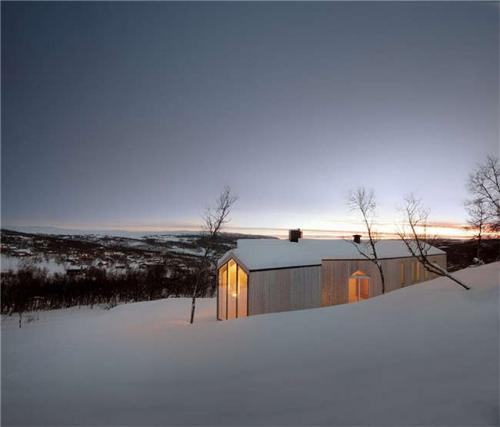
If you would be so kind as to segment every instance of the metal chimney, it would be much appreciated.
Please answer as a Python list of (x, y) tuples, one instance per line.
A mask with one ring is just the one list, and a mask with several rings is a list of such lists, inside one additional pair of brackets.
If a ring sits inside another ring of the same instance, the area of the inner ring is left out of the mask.
[(289, 231), (289, 241), (292, 242), (298, 243), (299, 239), (302, 238), (302, 231), (299, 229), (292, 229), (290, 230)]
[(358, 243), (357, 244), (361, 243), (361, 235), (357, 234), (355, 234), (354, 233), (353, 238), (354, 243)]

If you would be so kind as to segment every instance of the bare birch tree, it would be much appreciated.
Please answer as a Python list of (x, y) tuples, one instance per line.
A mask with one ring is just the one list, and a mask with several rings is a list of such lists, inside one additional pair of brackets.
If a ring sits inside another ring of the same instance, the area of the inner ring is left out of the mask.
[(469, 175), (467, 187), (471, 196), (471, 200), (480, 200), (487, 214), (488, 220), (487, 228), (491, 231), (500, 231), (500, 166), (498, 158), (491, 156), (487, 156), (486, 161), (478, 165), (474, 171)]
[(403, 208), (404, 218), (398, 234), (410, 252), (423, 266), (429, 272), (439, 276), (446, 277), (467, 290), (471, 288), (451, 274), (444, 268), (432, 261), (429, 257), (429, 253), (432, 246), (429, 242), (433, 239), (427, 235), (427, 228), (429, 212), (428, 209), (424, 208), (420, 200), (415, 198), (414, 195), (410, 195), (405, 198), (405, 204)]
[(196, 303), (196, 298), (200, 290), (201, 284), (206, 276), (210, 274), (210, 271), (214, 266), (216, 255), (215, 247), (220, 233), (224, 225), (229, 221), (229, 217), (231, 210), (238, 198), (231, 193), (230, 187), (226, 186), (217, 199), (214, 207), (208, 207), (203, 216), (203, 225), (202, 246), (203, 252), (198, 262), (192, 296), (192, 302), (190, 320), (191, 325), (194, 321)]
[(353, 244), (362, 256), (376, 265), (380, 275), (382, 288), (382, 293), (385, 293), (385, 279), (382, 264), (378, 257), (376, 244), (378, 240), (374, 231), (374, 222), (376, 215), (376, 200), (373, 190), (368, 190), (363, 187), (359, 187), (356, 189), (351, 191), (348, 200), (348, 204), (352, 211), (356, 210), (360, 213), (367, 232), (368, 240), (368, 246), (367, 250), (363, 250), (358, 243), (353, 242)]
[(484, 199), (480, 198), (476, 198), (476, 199), (466, 202), (466, 208), (469, 217), (467, 221), (471, 229), (475, 230), (476, 233), (474, 237), (477, 244), (476, 257), (479, 262), (481, 259), (481, 249), (482, 245), (483, 233), (489, 229), (489, 225), (490, 213), (487, 204)]

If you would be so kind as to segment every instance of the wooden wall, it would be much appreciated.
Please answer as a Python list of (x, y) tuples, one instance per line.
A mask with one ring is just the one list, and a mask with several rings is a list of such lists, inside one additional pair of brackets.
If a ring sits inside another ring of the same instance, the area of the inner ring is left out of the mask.
[[(371, 279), (370, 290), (370, 296), (376, 296), (382, 293), (381, 279), (377, 268), (373, 263), (367, 260), (323, 260), (321, 268), (321, 306), (326, 306), (338, 304), (343, 304), (348, 302), (347, 286), (349, 277), (355, 272), (359, 270), (367, 274)], [(388, 292), (417, 283), (434, 278), (432, 274), (426, 271), (420, 263), (414, 258), (395, 258), (381, 260), (383, 270), (385, 279), (385, 291)], [(429, 256), (429, 258), (446, 269), (446, 254)]]
[(315, 266), (313, 267), (304, 267), (250, 272), (248, 290), (248, 314), (251, 315), (275, 312), (320, 307), (321, 305), (321, 283), (320, 278), (321, 266)]
[[(348, 279), (355, 272), (359, 270), (370, 276), (370, 296), (376, 296), (382, 294), (381, 281), (377, 267), (371, 262), (367, 260), (323, 260), (322, 266), (291, 268), (250, 272), (248, 288), (248, 315), (312, 308), (348, 303)], [(381, 260), (386, 280), (386, 292), (388, 292), (433, 278), (415, 258), (397, 258)], [(446, 254), (428, 257), (446, 269)]]

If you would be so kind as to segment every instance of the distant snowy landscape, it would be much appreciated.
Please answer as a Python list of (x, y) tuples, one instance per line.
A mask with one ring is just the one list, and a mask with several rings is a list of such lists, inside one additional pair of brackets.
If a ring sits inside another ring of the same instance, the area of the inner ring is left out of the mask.
[(2, 425), (312, 425), (497, 425), (499, 421), (499, 298), (500, 262), (460, 271), (457, 275), (473, 287), (467, 292), (445, 279), (436, 279), (360, 303), (310, 310), (271, 314), (224, 322), (215, 321), (215, 299), (199, 299), (195, 325), (188, 325), (189, 299), (180, 298), (121, 305), (109, 310), (82, 307), (30, 314), (20, 330), (16, 317), (2, 317)]

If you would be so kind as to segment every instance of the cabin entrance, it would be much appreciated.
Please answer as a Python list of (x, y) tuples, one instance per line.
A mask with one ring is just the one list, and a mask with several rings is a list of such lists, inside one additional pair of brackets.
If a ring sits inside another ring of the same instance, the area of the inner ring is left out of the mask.
[(370, 283), (371, 279), (367, 274), (361, 271), (357, 271), (351, 275), (348, 281), (348, 303), (358, 302), (370, 298)]
[(220, 320), (227, 320), (248, 316), (247, 310), (248, 274), (232, 259), (218, 269), (217, 318)]

